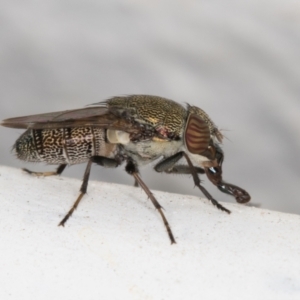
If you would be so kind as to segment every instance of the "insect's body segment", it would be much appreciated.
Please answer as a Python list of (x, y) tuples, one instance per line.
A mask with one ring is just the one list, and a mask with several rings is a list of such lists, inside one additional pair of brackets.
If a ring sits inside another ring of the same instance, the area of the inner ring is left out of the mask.
[[(83, 196), (86, 192), (92, 163), (107, 167), (114, 168), (125, 162), (125, 169), (127, 173), (134, 177), (136, 185), (140, 185), (146, 193), (161, 216), (172, 244), (176, 242), (161, 206), (146, 185), (139, 176), (139, 166), (160, 159), (154, 168), (156, 172), (187, 174), (192, 175), (194, 183), (216, 207), (230, 214), (230, 212), (213, 198), (201, 184), (198, 174), (206, 174), (209, 180), (223, 192), (234, 196), (239, 203), (247, 203), (250, 199), (250, 195), (244, 190), (234, 185), (225, 182), (222, 178), (222, 166), (224, 155), (220, 146), (223, 136), (214, 123), (204, 111), (197, 107), (187, 105), (186, 109), (174, 101), (159, 97), (146, 95), (134, 95), (125, 97), (116, 97), (81, 109), (15, 118), (4, 120), (2, 126), (27, 129), (16, 142), (13, 148), (18, 158), (26, 161), (41, 162), (60, 165), (55, 172), (38, 173), (24, 169), (29, 173), (39, 176), (60, 175), (67, 165), (77, 164), (87, 162), (87, 165), (79, 195), (73, 206), (59, 225), (64, 225), (77, 207)], [(179, 163), (183, 158), (187, 164)]]
[[(123, 117), (133, 120), (146, 127), (150, 133), (146, 136), (140, 135), (131, 135), (128, 142), (120, 142), (124, 147), (125, 151), (135, 158), (135, 160), (139, 165), (146, 164), (161, 157), (168, 157), (180, 151), (186, 150), (183, 139), (188, 138), (184, 133), (186, 129), (193, 133), (200, 132), (203, 151), (203, 156), (198, 153), (196, 155), (189, 153), (193, 161), (203, 166), (214, 165), (210, 162), (216, 157), (208, 153), (209, 141), (214, 142), (217, 138), (220, 143), (223, 137), (209, 117), (203, 110), (193, 106), (188, 106), (188, 111), (179, 104), (171, 100), (155, 96), (134, 95), (129, 97), (115, 97), (109, 100), (95, 104), (101, 106), (105, 105), (109, 110), (114, 112)], [(191, 118), (191, 114), (201, 118), (202, 122), (198, 127), (196, 122), (190, 126), (185, 127), (189, 119), (189, 125), (192, 123)], [(196, 152), (199, 145), (199, 138), (194, 141)], [(196, 126), (196, 130), (191, 127)]]
[[(202, 125), (206, 134), (204, 141), (204, 148), (207, 153), (208, 141), (216, 138), (215, 132), (219, 132), (213, 123), (205, 112), (193, 106), (188, 106), (188, 111), (174, 101), (154, 96), (142, 96), (141, 95), (128, 97), (116, 97), (93, 106), (105, 107), (116, 115), (125, 118), (129, 122), (139, 124), (141, 130), (137, 133), (128, 133), (122, 130), (106, 129), (100, 127), (92, 126), (83, 127), (83, 126), (71, 128), (66, 127), (51, 129), (29, 129), (18, 139), (13, 147), (18, 158), (24, 160), (31, 162), (45, 162), (49, 164), (77, 164), (86, 162), (93, 156), (101, 156), (112, 158), (117, 154), (120, 161), (122, 159), (118, 149), (123, 149), (122, 153), (132, 157), (138, 165), (146, 164), (155, 160), (161, 157), (168, 157), (185, 149), (183, 144), (185, 125), (191, 114), (199, 115), (204, 121)], [(190, 153), (191, 160), (203, 166), (203, 163), (210, 164), (214, 157), (206, 157), (210, 154), (202, 152), (204, 155)], [(198, 147), (197, 139), (195, 146)]]
[(171, 100), (155, 96), (134, 95), (127, 97), (115, 97), (104, 102), (100, 102), (99, 105), (106, 103), (108, 108), (114, 111), (118, 111), (118, 113), (134, 120), (142, 124), (148, 125), (154, 128), (158, 136), (164, 139), (180, 139), (187, 116), (187, 110), (179, 104)]
[[(123, 141), (119, 139), (115, 141), (123, 145), (124, 153), (133, 159), (137, 165), (143, 165), (153, 161), (161, 157), (167, 157), (174, 154), (182, 148), (182, 141), (183, 129), (187, 114), (186, 110), (180, 105), (173, 101), (158, 97), (152, 96), (132, 96), (130, 97), (116, 97), (106, 101), (94, 105), (105, 105), (111, 111), (121, 116), (140, 124), (144, 129), (137, 134), (130, 134), (128, 140)], [(113, 142), (108, 134), (108, 141)], [(108, 130), (109, 135), (113, 130)]]
[(84, 163), (88, 161), (93, 156), (98, 156), (113, 157), (116, 149), (117, 145), (108, 143), (105, 142), (105, 129), (94, 127), (79, 127), (77, 128), (42, 129), (29, 129), (24, 133), (20, 137), (16, 142), (13, 148), (18, 158), (24, 160), (31, 162), (44, 162), (50, 164), (68, 164), (70, 165)]

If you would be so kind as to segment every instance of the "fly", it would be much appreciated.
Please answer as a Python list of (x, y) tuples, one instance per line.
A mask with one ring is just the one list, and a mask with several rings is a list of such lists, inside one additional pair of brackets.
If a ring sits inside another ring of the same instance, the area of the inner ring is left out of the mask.
[(63, 226), (78, 206), (87, 189), (91, 167), (93, 163), (104, 167), (115, 168), (125, 163), (125, 171), (135, 179), (135, 186), (140, 186), (145, 192), (161, 216), (169, 237), (172, 244), (176, 242), (170, 226), (163, 212), (162, 207), (139, 175), (139, 167), (150, 163), (159, 160), (154, 167), (155, 171), (170, 174), (187, 174), (192, 176), (194, 183), (211, 202), (220, 210), (230, 213), (230, 211), (215, 200), (201, 184), (198, 174), (205, 174), (208, 178), (220, 191), (234, 196), (238, 203), (245, 203), (250, 201), (250, 195), (243, 189), (222, 180), (222, 165), (224, 158), (223, 151), (220, 146), (223, 136), (217, 127), (207, 114), (200, 108), (188, 105), (186, 108), (171, 100), (155, 96), (145, 95), (132, 95), (123, 97), (116, 97), (79, 109), (13, 118), (4, 120), (1, 125), (6, 127), (27, 129), (13, 145), (13, 150), (19, 159), (30, 162), (44, 162), (48, 164), (59, 165), (54, 172), (34, 172), (27, 169), (22, 169), (31, 175), (42, 176), (60, 175), (67, 165), (87, 163), (79, 195), (71, 208), (58, 225)]

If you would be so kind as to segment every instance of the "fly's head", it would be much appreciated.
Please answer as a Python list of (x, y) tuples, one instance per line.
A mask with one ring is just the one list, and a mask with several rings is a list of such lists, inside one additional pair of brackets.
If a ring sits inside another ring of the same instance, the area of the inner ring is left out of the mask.
[(223, 136), (217, 127), (205, 112), (199, 108), (192, 106), (188, 106), (188, 115), (184, 135), (185, 146), (195, 160), (203, 167), (208, 178), (213, 184), (217, 186), (219, 190), (227, 194), (233, 195), (238, 203), (246, 203), (250, 201), (251, 197), (245, 190), (237, 186), (224, 182), (222, 178), (222, 166), (224, 159), (224, 154), (219, 144), (222, 142)]

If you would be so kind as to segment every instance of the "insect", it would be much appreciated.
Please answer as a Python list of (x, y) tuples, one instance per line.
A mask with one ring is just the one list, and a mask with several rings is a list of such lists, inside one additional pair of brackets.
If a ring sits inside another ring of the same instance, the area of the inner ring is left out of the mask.
[(161, 216), (171, 242), (175, 244), (175, 239), (170, 226), (163, 212), (162, 207), (139, 175), (139, 167), (159, 159), (154, 167), (155, 171), (170, 174), (174, 173), (191, 175), (195, 184), (211, 202), (215, 206), (222, 211), (231, 212), (215, 200), (203, 186), (199, 178), (199, 174), (205, 174), (208, 178), (220, 191), (234, 196), (238, 203), (245, 203), (250, 201), (250, 195), (243, 189), (222, 180), (222, 166), (224, 155), (220, 145), (224, 136), (205, 112), (198, 107), (187, 105), (186, 108), (171, 100), (155, 96), (145, 95), (133, 95), (121, 97), (114, 97), (105, 101), (93, 104), (84, 108), (7, 119), (2, 122), (3, 126), (14, 128), (22, 128), (26, 130), (14, 144), (13, 149), (19, 159), (31, 162), (44, 162), (58, 166), (55, 172), (34, 172), (27, 169), (22, 169), (32, 175), (41, 176), (60, 175), (67, 165), (87, 163), (79, 195), (71, 208), (59, 224), (63, 226), (76, 209), (87, 189), (91, 167), (93, 163), (104, 167), (115, 168), (125, 163), (125, 171), (135, 179), (135, 186), (140, 186), (145, 192)]

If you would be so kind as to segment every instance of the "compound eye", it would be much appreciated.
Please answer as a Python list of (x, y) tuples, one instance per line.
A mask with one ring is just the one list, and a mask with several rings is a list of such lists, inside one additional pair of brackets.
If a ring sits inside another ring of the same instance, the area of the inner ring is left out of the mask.
[(200, 154), (208, 148), (210, 140), (210, 131), (208, 126), (203, 119), (199, 116), (195, 114), (190, 114), (189, 118), (188, 118), (186, 127), (185, 132), (185, 142), (186, 146), (189, 151), (190, 152), (194, 154)]

